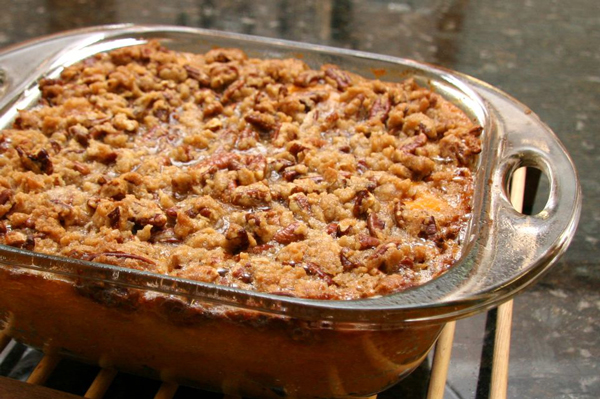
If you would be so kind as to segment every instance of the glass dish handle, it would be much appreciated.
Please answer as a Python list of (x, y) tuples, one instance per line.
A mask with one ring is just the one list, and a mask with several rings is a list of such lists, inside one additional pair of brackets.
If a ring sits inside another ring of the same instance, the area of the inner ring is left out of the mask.
[[(511, 256), (503, 256), (504, 262), (501, 262), (502, 270), (491, 270), (490, 277), (497, 281), (498, 273), (507, 276), (523, 276), (521, 269), (526, 265), (544, 270), (556, 261), (567, 248), (572, 238), (580, 216), (582, 196), (576, 169), (565, 148), (554, 133), (534, 114), (527, 107), (494, 88), (483, 84), (477, 86), (477, 91), (491, 106), (500, 137), (497, 153), (498, 159), (497, 166), (492, 169), (491, 183), (489, 195), (491, 202), (492, 229), (497, 230), (490, 236), (495, 237), (494, 247), (499, 251), (510, 252)], [(515, 210), (509, 199), (508, 184), (514, 171), (521, 167), (534, 167), (540, 169), (548, 178), (550, 187), (548, 200), (543, 210), (535, 215), (525, 215)], [(524, 276), (538, 276), (539, 273), (528, 273)]]

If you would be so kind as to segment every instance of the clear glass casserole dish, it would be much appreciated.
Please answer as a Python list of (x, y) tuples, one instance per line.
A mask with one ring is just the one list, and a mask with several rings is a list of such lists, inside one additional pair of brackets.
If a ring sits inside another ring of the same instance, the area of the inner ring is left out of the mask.
[[(426, 284), (397, 294), (355, 301), (324, 301), (286, 297), (231, 288), (79, 260), (44, 255), (0, 245), (0, 309), (7, 335), (50, 352), (58, 352), (91, 362), (237, 395), (256, 397), (332, 397), (367, 396), (391, 386), (417, 366), (427, 354), (445, 322), (467, 316), (503, 302), (534, 281), (566, 250), (577, 226), (581, 205), (581, 194), (577, 176), (568, 154), (550, 129), (520, 103), (483, 82), (457, 73), (408, 60), (340, 49), (189, 28), (119, 25), (74, 31), (36, 40), (0, 52), (0, 66), (6, 74), (0, 97), (0, 129), (10, 125), (18, 110), (33, 106), (39, 98), (38, 79), (58, 77), (63, 68), (94, 54), (155, 39), (172, 50), (202, 53), (215, 46), (242, 48), (250, 57), (269, 58), (299, 57), (313, 68), (328, 62), (368, 78), (385, 71), (382, 80), (399, 81), (410, 77), (454, 103), (485, 129), (482, 138), (483, 148), (477, 164), (473, 212), (460, 261), (445, 274)], [(537, 216), (526, 216), (515, 211), (507, 198), (507, 184), (513, 171), (522, 166), (536, 166), (550, 178), (549, 202)]]

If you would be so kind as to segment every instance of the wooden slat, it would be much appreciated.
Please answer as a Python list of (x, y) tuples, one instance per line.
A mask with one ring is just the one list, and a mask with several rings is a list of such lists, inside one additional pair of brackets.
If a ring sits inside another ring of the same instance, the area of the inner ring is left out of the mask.
[(52, 355), (46, 354), (41, 360), (40, 362), (33, 371), (27, 380), (28, 383), (36, 385), (43, 385), (47, 379), (53, 371), (60, 360), (60, 356), (56, 355)]
[(110, 386), (113, 380), (117, 374), (117, 370), (102, 368), (85, 394), (85, 398), (92, 399), (101, 399), (104, 395)]
[(155, 399), (172, 399), (176, 392), (178, 388), (178, 384), (170, 382), (163, 382), (160, 388), (156, 394), (154, 398)]
[(80, 399), (82, 397), (41, 386), (26, 383), (5, 377), (0, 377), (0, 398), (39, 399)]
[[(490, 391), (489, 399), (503, 399), (507, 398), (509, 365), (513, 304), (512, 299), (498, 307), (495, 336), (492, 365), (492, 371)], [(526, 168), (520, 168), (513, 173), (511, 185), (511, 202), (517, 211), (522, 211), (526, 184)]]
[(434, 358), (431, 373), (431, 377), (427, 395), (427, 399), (441, 399), (443, 398), (452, 349), (455, 330), (455, 322), (453, 321), (447, 323), (442, 332), (439, 338), (435, 348)]
[(491, 385), (489, 399), (504, 399), (507, 397), (509, 365), (511, 330), (512, 323), (513, 301), (511, 300), (498, 307), (493, 356), (492, 365)]

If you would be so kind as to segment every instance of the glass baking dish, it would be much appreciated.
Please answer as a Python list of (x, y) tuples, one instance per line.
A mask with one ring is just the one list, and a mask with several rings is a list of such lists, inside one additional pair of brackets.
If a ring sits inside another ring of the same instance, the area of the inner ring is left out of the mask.
[[(484, 128), (483, 148), (477, 164), (473, 216), (465, 236), (462, 257), (454, 267), (428, 284), (391, 295), (355, 301), (329, 301), (302, 299), (248, 291), (96, 263), (39, 254), (0, 245), (0, 310), (6, 335), (51, 353), (61, 353), (90, 362), (232, 394), (254, 397), (328, 397), (369, 396), (393, 384), (414, 369), (428, 353), (445, 322), (479, 312), (503, 302), (537, 279), (566, 249), (575, 232), (581, 208), (581, 190), (572, 161), (553, 132), (526, 107), (495, 88), (459, 73), (404, 59), (314, 45), (183, 27), (118, 25), (72, 31), (13, 46), (0, 53), (0, 67), (5, 72), (0, 93), (0, 129), (11, 125), (17, 110), (33, 106), (39, 98), (38, 79), (58, 77), (64, 67), (100, 52), (157, 39), (173, 50), (201, 53), (215, 47), (239, 47), (255, 58), (300, 58), (314, 68), (329, 62), (369, 78), (397, 81), (410, 77), (454, 103)], [(549, 177), (550, 191), (546, 207), (534, 217), (515, 212), (507, 197), (507, 184), (514, 170), (522, 166), (538, 167)]]

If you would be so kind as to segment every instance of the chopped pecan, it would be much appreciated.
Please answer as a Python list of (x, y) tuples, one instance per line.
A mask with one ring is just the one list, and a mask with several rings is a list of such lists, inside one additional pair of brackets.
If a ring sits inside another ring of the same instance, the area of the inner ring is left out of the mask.
[(49, 140), (49, 143), (53, 150), (55, 154), (61, 153), (60, 152), (62, 148), (61, 145), (56, 141), (54, 140)]
[(92, 197), (87, 200), (87, 206), (88, 206), (92, 209), (96, 209), (100, 200), (96, 197)]
[(378, 236), (385, 227), (385, 222), (384, 222), (380, 219), (379, 218), (375, 212), (370, 212), (367, 218), (367, 223), (368, 229), (372, 237), (378, 237)]
[(290, 146), (288, 150), (293, 156), (297, 158), (298, 154), (303, 151), (308, 150), (308, 147), (306, 147), (297, 142), (293, 142)]
[(398, 227), (402, 228), (406, 225), (405, 224), (403, 213), (403, 206), (399, 201), (394, 203), (393, 210), (392, 214), (395, 222)]
[(350, 85), (350, 80), (348, 76), (344, 72), (337, 68), (329, 67), (324, 70), (325, 75), (334, 81), (338, 90), (343, 91)]
[(293, 222), (287, 226), (277, 231), (274, 236), (275, 241), (281, 244), (288, 244), (292, 242), (299, 241), (305, 239), (304, 234), (297, 234), (296, 231), (301, 224), (297, 222)]
[(266, 206), (271, 202), (272, 198), (269, 188), (264, 183), (260, 182), (261, 183), (254, 183), (247, 186), (233, 187), (232, 202), (237, 205), (249, 207), (257, 207)]
[(247, 57), (246, 54), (241, 50), (233, 48), (216, 48), (212, 49), (205, 54), (205, 59), (208, 64), (215, 63), (215, 62), (222, 63), (227, 63), (233, 61), (242, 61), (248, 58)]
[(185, 65), (184, 68), (186, 71), (189, 77), (199, 82), (201, 86), (207, 86), (210, 84), (210, 80), (209, 75), (197, 68), (190, 65)]
[(216, 101), (215, 101), (208, 103), (204, 106), (203, 111), (203, 115), (205, 118), (213, 116), (218, 114), (222, 112), (223, 110), (223, 106), (220, 102)]
[(301, 73), (294, 79), (294, 84), (301, 87), (308, 87), (316, 84), (319, 80), (323, 78), (323, 74), (320, 72), (312, 70), (308, 70)]
[(88, 166), (87, 166), (76, 161), (74, 161), (73, 164), (73, 169), (74, 169), (78, 172), (83, 175), (87, 175), (91, 172)]
[(314, 263), (310, 262), (308, 262), (302, 265), (302, 266), (308, 275), (316, 276), (321, 279), (325, 281), (328, 285), (333, 285), (334, 281), (331, 275), (324, 272), (319, 268), (319, 266)]
[(0, 192), (0, 205), (4, 205), (5, 204), (9, 201), (13, 194), (12, 190), (8, 189), (5, 189)]
[(272, 244), (263, 244), (251, 248), (247, 251), (250, 253), (254, 254), (258, 254), (268, 250), (274, 247)]
[(253, 129), (248, 127), (243, 129), (236, 138), (236, 147), (241, 150), (247, 150), (256, 145), (260, 138), (259, 134)]
[(359, 241), (360, 249), (363, 250), (376, 247), (380, 244), (380, 240), (374, 237), (372, 237), (368, 235), (362, 235), (362, 234), (358, 237)]
[(238, 170), (242, 169), (241, 158), (238, 154), (229, 152), (222, 152), (214, 154), (209, 158), (205, 160), (198, 164), (199, 167), (209, 165), (213, 165), (219, 169)]
[(310, 210), (311, 206), (306, 195), (305, 195), (301, 193), (297, 193), (289, 197), (289, 201), (292, 202), (292, 201), (296, 202), (301, 209), (305, 211), (306, 211)]
[(357, 161), (357, 165), (356, 167), (357, 169), (361, 174), (367, 171), (368, 170), (368, 166), (365, 160), (364, 159), (360, 159)]
[(225, 234), (225, 238), (227, 239), (227, 246), (230, 253), (236, 254), (247, 249), (250, 245), (249, 238), (248, 234), (245, 229), (240, 226), (235, 224), (231, 224), (229, 228)]
[(121, 214), (119, 205), (114, 210), (107, 214), (107, 217), (112, 228), (118, 228), (120, 222), (120, 218)]
[(351, 251), (347, 248), (343, 248), (340, 252), (340, 260), (344, 271), (347, 272), (359, 266), (357, 263), (351, 261), (349, 257), (349, 252)]
[(282, 176), (285, 180), (289, 182), (293, 181), (301, 175), (301, 174), (294, 169), (287, 169), (282, 172)]
[(233, 277), (238, 279), (247, 284), (249, 284), (253, 282), (253, 277), (250, 270), (250, 266), (248, 265), (243, 266), (245, 267), (239, 267), (234, 270), (232, 274)]
[(256, 112), (251, 112), (244, 117), (245, 121), (249, 123), (265, 132), (271, 132), (276, 129), (277, 125), (273, 116), (264, 113)]
[(436, 240), (438, 231), (437, 225), (434, 217), (432, 216), (431, 216), (425, 220), (421, 226), (421, 230), (419, 234), (420, 237), (432, 240)]
[(205, 207), (201, 207), (198, 211), (198, 213), (202, 216), (206, 218), (210, 218), (212, 215), (212, 210), (209, 208)]
[(234, 82), (238, 78), (239, 74), (238, 70), (235, 66), (231, 65), (223, 64), (216, 64), (211, 67), (209, 72), (211, 77), (210, 87), (213, 89), (221, 89), (225, 87)]
[(423, 133), (419, 133), (418, 135), (413, 136), (408, 144), (403, 145), (400, 149), (405, 152), (414, 154), (415, 150), (420, 147), (421, 147), (427, 143), (427, 137), (428, 136)]
[(353, 211), (353, 215), (356, 217), (360, 217), (365, 214), (368, 208), (364, 203), (366, 198), (368, 198), (370, 194), (368, 190), (361, 190), (356, 193), (354, 202)]
[(161, 213), (158, 213), (154, 215), (148, 218), (149, 217), (144, 217), (136, 219), (135, 220), (136, 223), (143, 226), (147, 225), (151, 225), (157, 227), (164, 227), (167, 222), (167, 216)]
[(236, 93), (242, 89), (245, 83), (243, 79), (238, 79), (230, 85), (227, 88), (223, 93), (222, 97), (221, 98), (221, 102), (224, 104), (228, 103), (233, 97)]
[(340, 228), (338, 223), (331, 223), (327, 226), (326, 231), (328, 235), (330, 235), (335, 238), (336, 236), (337, 238), (337, 232), (338, 232)]
[(391, 108), (390, 100), (387, 96), (383, 96), (377, 98), (373, 104), (369, 114), (369, 120), (378, 120), (384, 123), (387, 119)]
[(332, 223), (327, 226), (326, 232), (334, 238), (338, 238), (346, 235), (351, 233), (352, 227), (353, 226), (349, 226), (344, 230), (342, 230), (338, 223)]
[(36, 173), (43, 173), (49, 175), (53, 173), (53, 165), (48, 154), (46, 150), (44, 149), (39, 150), (37, 154), (34, 155), (28, 154), (20, 147), (17, 146), (16, 149), (24, 167)]
[(166, 215), (171, 218), (177, 218), (178, 213), (179, 209), (176, 207), (172, 207), (165, 210)]

